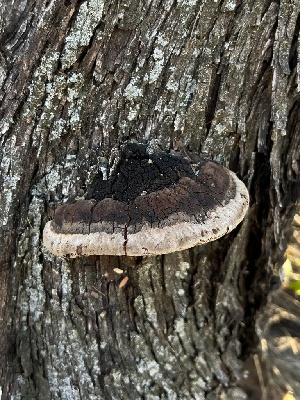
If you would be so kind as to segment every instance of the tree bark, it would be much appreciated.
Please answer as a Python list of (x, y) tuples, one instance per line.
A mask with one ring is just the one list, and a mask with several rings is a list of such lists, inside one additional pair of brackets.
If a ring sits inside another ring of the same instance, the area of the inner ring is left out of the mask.
[[(292, 207), (299, 195), (299, 59), (300, 1), (240, 0), (207, 2), (195, 0), (138, 1), (100, 0), (78, 1), (60, 0), (7, 2), (0, 0), (1, 26), (0, 80), (1, 84), (1, 195), (0, 201), (2, 250), (0, 256), (1, 375), (2, 399), (246, 399), (248, 394), (238, 384), (244, 373), (245, 361), (256, 348), (255, 324), (257, 312), (265, 303), (281, 264), (286, 242), (286, 225), (292, 216)], [(215, 242), (178, 253), (140, 258), (96, 256), (71, 260), (54, 257), (43, 248), (41, 239), (43, 226), (52, 217), (57, 204), (71, 197), (82, 196), (116, 144), (128, 138), (146, 141), (156, 137), (165, 150), (186, 152), (215, 160), (230, 168), (247, 184), (251, 198), (251, 206), (243, 223), (233, 232)]]

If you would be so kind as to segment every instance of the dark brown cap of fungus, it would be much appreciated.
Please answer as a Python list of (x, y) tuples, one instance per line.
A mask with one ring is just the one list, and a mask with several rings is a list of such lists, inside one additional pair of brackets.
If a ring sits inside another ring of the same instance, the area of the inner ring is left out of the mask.
[(44, 244), (54, 255), (76, 257), (82, 255), (119, 255), (138, 256), (150, 254), (164, 254), (185, 249), (217, 239), (234, 229), (242, 220), (248, 208), (249, 197), (246, 187), (231, 171), (211, 161), (204, 161), (196, 166), (184, 158), (165, 153), (151, 154), (144, 144), (126, 143), (120, 148), (120, 157), (108, 180), (103, 180), (101, 174), (97, 175), (87, 193), (86, 200), (76, 202), (72, 204), (65, 204), (58, 207), (53, 220), (47, 223), (44, 230)]

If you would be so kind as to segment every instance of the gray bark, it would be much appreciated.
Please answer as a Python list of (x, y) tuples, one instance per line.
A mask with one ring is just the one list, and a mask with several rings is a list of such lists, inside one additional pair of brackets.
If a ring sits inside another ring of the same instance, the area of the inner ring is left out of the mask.
[[(0, 312), (2, 333), (0, 374), (3, 398), (30, 399), (245, 399), (247, 394), (237, 385), (244, 372), (244, 361), (256, 347), (255, 326), (256, 315), (272, 287), (272, 278), (280, 266), (286, 242), (285, 227), (299, 191), (299, 57), (300, 1), (200, 1), (196, 0), (136, 1), (101, 0), (77, 1), (21, 1), (11, 4), (1, 0), (0, 94), (1, 98), (1, 195)], [(114, 145), (128, 137), (140, 140), (158, 139), (165, 150), (183, 150), (216, 160), (233, 170), (247, 184), (251, 198), (251, 207), (242, 225), (231, 234), (213, 243), (165, 256), (139, 258), (119, 257), (87, 257), (74, 260), (59, 259), (46, 252), (41, 243), (43, 225), (53, 216), (55, 205), (67, 198), (82, 195)], [(120, 283), (124, 277), (130, 278), (124, 287)], [(115, 268), (123, 269), (122, 274), (115, 272)]]

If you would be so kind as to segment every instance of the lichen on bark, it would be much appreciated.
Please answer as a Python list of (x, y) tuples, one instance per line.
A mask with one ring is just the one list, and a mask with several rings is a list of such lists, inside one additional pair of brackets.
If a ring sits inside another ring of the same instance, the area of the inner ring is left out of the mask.
[[(271, 278), (280, 262), (285, 246), (285, 225), (289, 218), (288, 212), (299, 193), (298, 81), (299, 77), (299, 1), (213, 1), (120, 2), (95, 0), (75, 2), (53, 0), (49, 2), (19, 2), (11, 8), (3, 1), (0, 8), (1, 22), (0, 40), (1, 190), (0, 202), (2, 251), (0, 255), (0, 313), (3, 338), (1, 345), (1, 375), (2, 398), (78, 399), (82, 398), (137, 399), (246, 398), (244, 390), (237, 388), (237, 381), (242, 377), (244, 361), (253, 349), (255, 317), (272, 286)], [(52, 215), (57, 203), (84, 194), (94, 174), (106, 165), (112, 148), (127, 137), (143, 140), (158, 139), (165, 150), (217, 160), (236, 172), (247, 184), (251, 197), (251, 209), (242, 227), (219, 241), (179, 253), (147, 258), (88, 257), (74, 261), (57, 259), (46, 252), (40, 241), (43, 226)], [(125, 277), (129, 278), (124, 287), (119, 284)]]

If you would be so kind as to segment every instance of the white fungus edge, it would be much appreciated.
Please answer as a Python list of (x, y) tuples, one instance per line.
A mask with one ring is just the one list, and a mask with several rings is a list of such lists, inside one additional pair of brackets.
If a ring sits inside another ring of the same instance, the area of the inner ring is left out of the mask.
[(233, 230), (243, 219), (248, 209), (249, 203), (249, 194), (243, 182), (239, 180), (233, 172), (229, 172), (236, 186), (236, 196), (227, 203), (226, 206), (217, 206), (211, 213), (210, 217), (202, 223), (178, 222), (171, 226), (166, 226), (162, 228), (145, 226), (137, 233), (128, 234), (126, 245), (124, 237), (122, 233), (109, 234), (105, 232), (98, 232), (87, 234), (68, 234), (58, 233), (53, 230), (51, 220), (46, 224), (43, 234), (43, 243), (48, 250), (55, 255), (62, 257), (66, 256), (73, 258), (80, 256), (99, 255), (118, 255), (137, 256), (165, 254), (183, 250), (218, 239)]

